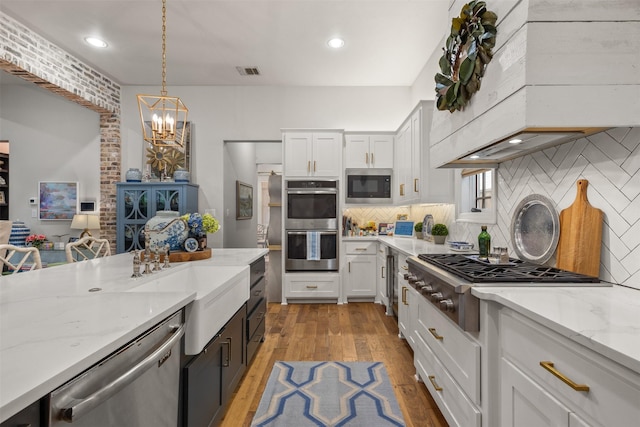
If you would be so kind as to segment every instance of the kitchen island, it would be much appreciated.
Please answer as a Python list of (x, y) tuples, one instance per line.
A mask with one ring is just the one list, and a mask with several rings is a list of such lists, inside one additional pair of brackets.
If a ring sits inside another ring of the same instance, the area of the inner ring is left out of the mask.
[[(157, 290), (148, 290), (153, 282), (159, 282), (168, 275), (187, 278), (192, 267), (212, 269), (207, 278), (211, 290), (222, 286), (220, 282), (247, 269), (250, 263), (264, 256), (268, 249), (215, 249), (211, 259), (185, 263), (174, 263), (170, 269), (132, 280), (132, 255), (124, 254), (8, 276), (0, 277), (0, 423), (82, 372), (170, 315), (203, 297), (204, 285), (191, 283), (187, 280), (175, 280), (172, 286), (164, 286)], [(242, 294), (248, 298), (248, 280)], [(138, 293), (137, 288), (145, 290)]]

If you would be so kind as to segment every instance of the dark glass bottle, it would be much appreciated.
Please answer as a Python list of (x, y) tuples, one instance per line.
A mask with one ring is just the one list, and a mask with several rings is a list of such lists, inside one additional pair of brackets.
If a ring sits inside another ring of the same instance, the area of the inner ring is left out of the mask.
[(481, 232), (478, 237), (478, 244), (479, 258), (487, 259), (488, 257), (491, 245), (491, 237), (487, 230), (487, 225), (482, 225), (481, 228)]

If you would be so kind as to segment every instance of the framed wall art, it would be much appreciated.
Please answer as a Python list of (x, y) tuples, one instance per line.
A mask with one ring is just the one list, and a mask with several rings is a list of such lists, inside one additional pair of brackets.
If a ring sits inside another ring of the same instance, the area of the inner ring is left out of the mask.
[(78, 182), (40, 182), (39, 183), (39, 220), (72, 220), (74, 215), (78, 212)]
[(243, 219), (251, 219), (253, 215), (253, 188), (251, 185), (244, 183), (240, 181), (236, 181), (236, 219), (242, 220)]

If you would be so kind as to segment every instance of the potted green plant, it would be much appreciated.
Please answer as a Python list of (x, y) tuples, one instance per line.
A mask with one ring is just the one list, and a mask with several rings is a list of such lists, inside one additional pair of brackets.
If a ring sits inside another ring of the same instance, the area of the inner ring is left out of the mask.
[(447, 235), (448, 235), (448, 229), (446, 225), (445, 224), (437, 223), (432, 228), (431, 233), (434, 238), (434, 242), (437, 244), (443, 244)]
[(419, 222), (415, 224), (414, 229), (416, 233), (416, 237), (419, 239), (423, 239), (423, 223), (421, 222)]

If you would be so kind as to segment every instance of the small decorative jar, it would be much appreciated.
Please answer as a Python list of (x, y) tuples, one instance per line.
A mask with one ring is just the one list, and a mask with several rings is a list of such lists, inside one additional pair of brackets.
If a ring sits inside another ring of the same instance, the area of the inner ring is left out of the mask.
[(125, 175), (126, 179), (126, 182), (141, 182), (142, 178), (142, 173), (140, 169), (136, 168), (129, 168)]
[(176, 251), (182, 250), (185, 241), (188, 237), (189, 233), (189, 229), (186, 221), (180, 218), (177, 211), (158, 211), (155, 216), (148, 220), (146, 224), (149, 226), (150, 237), (149, 241), (150, 249), (161, 248), (168, 244), (171, 250)]
[(175, 182), (189, 182), (190, 175), (188, 171), (182, 168), (179, 168), (174, 171), (174, 173), (173, 177)]

